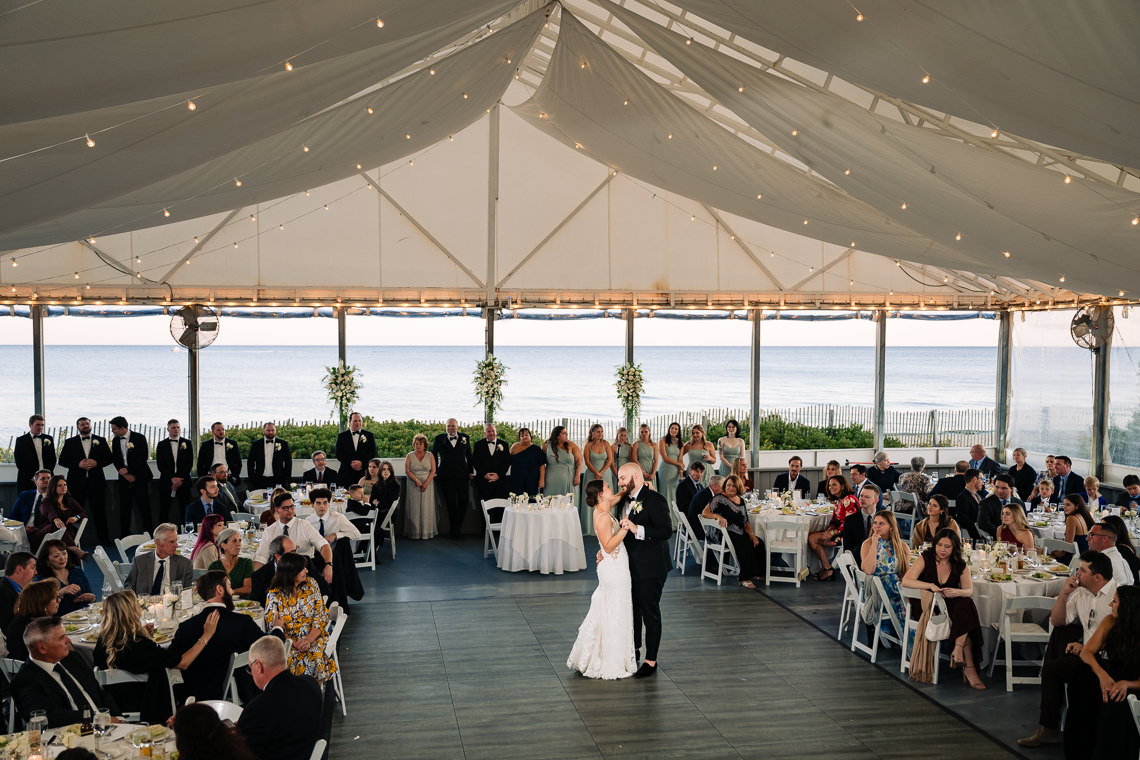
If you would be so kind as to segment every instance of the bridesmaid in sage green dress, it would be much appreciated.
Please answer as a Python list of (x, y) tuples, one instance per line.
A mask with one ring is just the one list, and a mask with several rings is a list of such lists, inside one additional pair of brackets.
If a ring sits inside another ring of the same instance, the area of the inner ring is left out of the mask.
[[(674, 422), (669, 425), (668, 434), (658, 441), (658, 451), (660, 458), (657, 489), (670, 503), (676, 499), (676, 492), (682, 469), (684, 465), (680, 454), (682, 443), (680, 439), (680, 423)], [(670, 515), (674, 530), (676, 529), (676, 514), (670, 509)]]
[(545, 473), (544, 496), (554, 496), (572, 493), (579, 484), (581, 459), (581, 452), (577, 445), (570, 441), (565, 426), (556, 426), (552, 431), (550, 438), (543, 444), (547, 464)]
[(745, 448), (745, 441), (738, 436), (739, 424), (735, 419), (729, 419), (726, 423), (726, 431), (727, 435), (719, 439), (716, 446), (720, 461), (718, 472), (721, 476), (728, 476), (732, 471), (732, 467), (736, 460), (743, 456)]
[(631, 457), (638, 463), (642, 470), (645, 483), (651, 488), (655, 488), (658, 459), (657, 447), (651, 438), (651, 432), (648, 424), (642, 424), (639, 429), (639, 437), (632, 447)]
[(632, 448), (629, 440), (628, 431), (625, 427), (619, 427), (616, 432), (615, 440), (611, 447), (612, 453), (612, 458), (611, 471), (614, 483), (617, 483), (618, 476), (617, 474), (620, 467), (630, 461)]
[(611, 490), (616, 490), (616, 481), (613, 477), (610, 467), (612, 463), (612, 449), (604, 437), (604, 427), (596, 423), (589, 429), (589, 438), (584, 448), (580, 498), (579, 503), (584, 535), (594, 535), (593, 516), (593, 508), (586, 505), (585, 494), (586, 485), (592, 480), (600, 479), (610, 486)]
[(686, 470), (693, 462), (701, 461), (705, 467), (701, 483), (702, 487), (708, 487), (714, 465), (716, 461), (715, 450), (710, 442), (706, 441), (703, 427), (698, 424), (692, 427), (690, 440), (683, 445), (681, 453), (685, 462)]

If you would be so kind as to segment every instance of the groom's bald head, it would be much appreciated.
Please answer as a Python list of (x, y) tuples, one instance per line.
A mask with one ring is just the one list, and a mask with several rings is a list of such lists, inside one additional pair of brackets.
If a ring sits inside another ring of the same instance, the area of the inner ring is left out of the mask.
[(618, 474), (618, 479), (619, 487), (628, 492), (634, 492), (641, 488), (644, 484), (643, 472), (639, 464), (634, 462), (628, 462), (619, 469)]

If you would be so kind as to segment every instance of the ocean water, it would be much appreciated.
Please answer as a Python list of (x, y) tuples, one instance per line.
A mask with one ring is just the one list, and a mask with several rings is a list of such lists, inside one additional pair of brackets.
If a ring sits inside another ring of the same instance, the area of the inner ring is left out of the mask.
[[(79, 415), (100, 421), (122, 413), (134, 425), (163, 425), (171, 417), (187, 420), (187, 354), (162, 346), (49, 346), (45, 349), (48, 426), (71, 425)], [(284, 419), (329, 419), (333, 413), (320, 383), (326, 366), (336, 363), (336, 345), (315, 346), (211, 347), (201, 353), (200, 382), (202, 425), (218, 420), (231, 424)], [(349, 362), (359, 367), (364, 386), (358, 408), (377, 419), (481, 419), (470, 380), (483, 349), (470, 346), (398, 347), (349, 347)], [(622, 416), (614, 390), (614, 371), (624, 358), (623, 347), (502, 346), (496, 352), (508, 368), (502, 419), (517, 421), (570, 417), (615, 420)], [(646, 376), (643, 416), (704, 409), (749, 407), (749, 349), (745, 347), (637, 347), (636, 357)], [(886, 396), (889, 409), (908, 410), (994, 406), (996, 349), (971, 347), (896, 347), (886, 350)], [(874, 399), (874, 349), (869, 347), (764, 347), (761, 351), (761, 407), (772, 408), (817, 404), (870, 405)], [(0, 447), (25, 430), (32, 407), (32, 373), (29, 347), (0, 346)]]

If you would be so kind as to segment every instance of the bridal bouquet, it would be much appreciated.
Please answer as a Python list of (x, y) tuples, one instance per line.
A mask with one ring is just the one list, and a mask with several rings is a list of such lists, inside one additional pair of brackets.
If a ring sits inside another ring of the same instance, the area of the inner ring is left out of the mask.
[(323, 380), (323, 385), (331, 402), (338, 413), (341, 428), (347, 427), (347, 418), (350, 410), (357, 402), (362, 384), (358, 377), (358, 368), (354, 366), (347, 366), (341, 361), (336, 366), (326, 367), (326, 374)]
[(644, 383), (643, 372), (639, 364), (628, 362), (617, 367), (616, 374), (617, 380), (615, 384), (618, 399), (627, 418), (631, 419), (636, 417), (640, 409), (641, 399), (644, 389)]
[(506, 383), (506, 373), (507, 367), (495, 355), (490, 355), (477, 363), (474, 375), (475, 393), (477, 400), (477, 405), (482, 404), (485, 411), (485, 421), (489, 422), (493, 420), (495, 409), (501, 406), (503, 399), (503, 388)]

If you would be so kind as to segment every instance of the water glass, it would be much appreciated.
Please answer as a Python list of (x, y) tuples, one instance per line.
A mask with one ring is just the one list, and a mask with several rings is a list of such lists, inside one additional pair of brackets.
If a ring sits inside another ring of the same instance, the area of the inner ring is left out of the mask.
[(27, 726), (27, 735), (30, 755), (37, 755), (41, 754), (42, 738), (43, 732), (47, 729), (48, 723), (45, 710), (35, 710), (30, 713), (29, 720)]
[(93, 724), (96, 740), (96, 747), (98, 750), (103, 739), (111, 729), (113, 724), (109, 709), (105, 708), (101, 708), (97, 710), (93, 720)]

